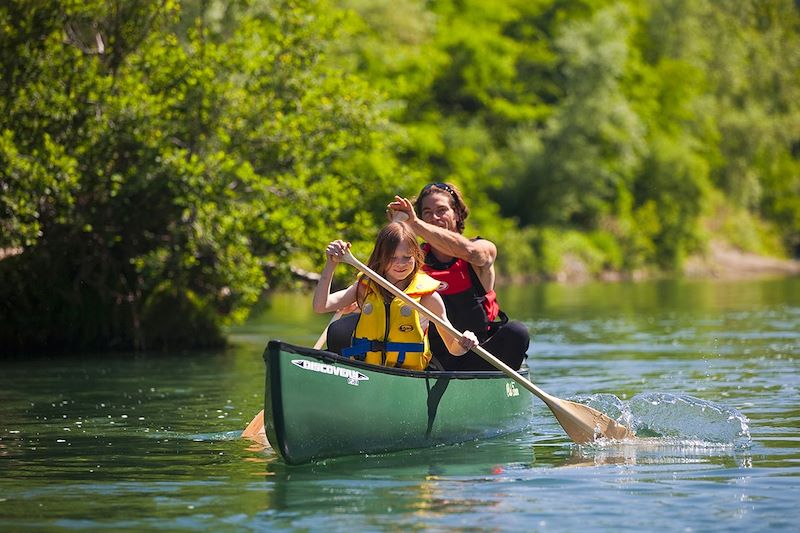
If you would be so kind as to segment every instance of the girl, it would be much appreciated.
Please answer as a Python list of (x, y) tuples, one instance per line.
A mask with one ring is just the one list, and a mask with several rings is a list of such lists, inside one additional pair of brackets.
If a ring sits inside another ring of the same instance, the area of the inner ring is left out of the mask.
[[(428, 340), (428, 320), (412, 308), (360, 273), (355, 283), (344, 289), (330, 294), (330, 288), (334, 270), (350, 246), (347, 242), (335, 240), (326, 247), (327, 261), (315, 290), (313, 302), (314, 311), (320, 313), (333, 311), (356, 303), (361, 310), (351, 345), (342, 350), (342, 355), (355, 357), (368, 363), (423, 370), (428, 366), (431, 356)], [(424, 257), (414, 234), (404, 223), (394, 222), (384, 227), (378, 235), (368, 266), (449, 324), (443, 302), (436, 290), (440, 284), (419, 270)], [(438, 331), (448, 350), (453, 356), (461, 356), (478, 344), (475, 334), (466, 330), (460, 338), (453, 337), (446, 331)]]

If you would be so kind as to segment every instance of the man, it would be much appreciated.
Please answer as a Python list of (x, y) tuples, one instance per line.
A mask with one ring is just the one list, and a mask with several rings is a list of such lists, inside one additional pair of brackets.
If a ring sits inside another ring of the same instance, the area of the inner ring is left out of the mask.
[[(423, 188), (414, 203), (398, 196), (388, 206), (392, 218), (401, 212), (407, 218), (406, 222), (424, 242), (425, 273), (441, 282), (438, 292), (444, 300), (447, 314), (454, 327), (460, 331), (469, 330), (476, 333), (481, 346), (514, 369), (519, 369), (525, 358), (530, 339), (527, 327), (518, 321), (511, 321), (499, 308), (494, 289), (496, 275), (494, 265), (498, 251), (492, 242), (478, 237), (470, 239), (463, 236), (468, 210), (461, 194), (454, 185), (447, 183), (430, 183)], [(492, 366), (472, 351), (460, 356), (451, 356), (437, 332), (431, 332), (430, 337), (432, 354), (446, 370), (495, 370)]]

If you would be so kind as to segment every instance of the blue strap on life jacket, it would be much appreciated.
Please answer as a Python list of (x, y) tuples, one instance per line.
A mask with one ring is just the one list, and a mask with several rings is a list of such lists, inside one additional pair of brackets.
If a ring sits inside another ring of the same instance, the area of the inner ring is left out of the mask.
[(364, 360), (367, 352), (375, 351), (378, 352), (398, 352), (396, 367), (400, 367), (405, 360), (407, 352), (424, 352), (424, 343), (398, 342), (387, 342), (372, 340), (365, 338), (354, 338), (350, 347), (342, 349), (341, 355), (347, 357), (353, 357), (359, 360)]
[(364, 360), (367, 352), (370, 351), (371, 341), (365, 338), (353, 338), (351, 346), (341, 349), (341, 355), (347, 357), (353, 357), (359, 360)]

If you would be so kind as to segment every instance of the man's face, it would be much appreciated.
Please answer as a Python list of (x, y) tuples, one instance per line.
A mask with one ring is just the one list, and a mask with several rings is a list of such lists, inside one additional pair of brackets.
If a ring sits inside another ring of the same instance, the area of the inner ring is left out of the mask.
[(430, 224), (456, 232), (457, 230), (457, 216), (450, 204), (451, 196), (445, 192), (435, 192), (423, 198), (421, 216), (422, 220)]

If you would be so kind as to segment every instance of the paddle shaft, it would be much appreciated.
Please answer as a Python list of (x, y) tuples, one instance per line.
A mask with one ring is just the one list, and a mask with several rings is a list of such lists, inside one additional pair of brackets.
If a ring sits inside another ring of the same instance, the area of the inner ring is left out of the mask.
[[(411, 306), (434, 322), (438, 328), (443, 329), (456, 338), (461, 338), (462, 334), (451, 325), (411, 298), (401, 290), (354, 257), (348, 250), (342, 260), (361, 271), (385, 289)], [(548, 394), (493, 355), (480, 346), (476, 346), (471, 349), (489, 363), (522, 386), (538, 397), (549, 406), (558, 399)]]
[[(589, 443), (601, 437), (617, 439), (627, 439), (635, 436), (633, 431), (601, 412), (588, 406), (549, 395), (481, 347), (477, 346), (471, 349), (497, 369), (532, 393), (545, 403), (570, 438), (577, 443)], [(342, 261), (354, 266), (396, 297), (400, 299), (427, 317), (439, 327), (459, 339), (463, 335), (445, 321), (411, 298), (371, 269), (356, 259), (348, 250), (344, 254)]]
[(332, 323), (339, 319), (343, 314), (341, 310), (337, 310), (331, 319), (325, 327), (317, 341), (312, 348), (317, 349), (321, 349), (324, 344), (325, 344), (328, 330)]

